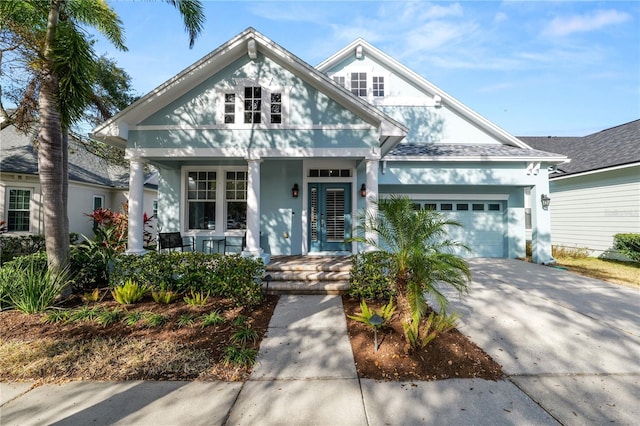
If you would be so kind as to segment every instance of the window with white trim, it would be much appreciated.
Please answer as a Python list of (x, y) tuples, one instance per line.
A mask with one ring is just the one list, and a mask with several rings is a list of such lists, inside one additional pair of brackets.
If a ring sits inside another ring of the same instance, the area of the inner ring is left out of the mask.
[(384, 97), (384, 77), (380, 76), (374, 76), (373, 79), (372, 89), (374, 98), (375, 97)]
[(187, 228), (190, 230), (202, 229), (215, 230), (216, 224), (216, 171), (190, 171), (187, 175), (187, 211), (188, 223)]
[(351, 74), (351, 84), (350, 88), (352, 93), (358, 96), (365, 97), (367, 96), (367, 73), (362, 73), (356, 72)]
[(345, 78), (344, 76), (333, 76), (333, 78), (334, 82), (335, 82), (342, 87), (346, 87)]
[(270, 123), (275, 124), (282, 124), (282, 94), (277, 92), (270, 94)]
[(236, 97), (235, 93), (224, 93), (224, 123), (227, 124), (235, 123), (235, 103)]
[(156, 218), (157, 218), (158, 212), (158, 201), (159, 200), (155, 199), (153, 201), (153, 217)]
[(9, 188), (9, 197), (7, 213), (7, 232), (29, 232), (30, 228), (30, 210), (31, 190), (22, 188)]
[(96, 195), (94, 195), (93, 200), (93, 208), (94, 212), (96, 210), (104, 207), (104, 196)]
[(247, 178), (248, 173), (245, 171), (226, 171), (226, 188), (225, 192), (227, 221), (225, 229), (229, 230), (234, 229), (246, 229), (247, 199)]
[(262, 88), (259, 86), (250, 86), (244, 88), (244, 123), (261, 123), (262, 94)]

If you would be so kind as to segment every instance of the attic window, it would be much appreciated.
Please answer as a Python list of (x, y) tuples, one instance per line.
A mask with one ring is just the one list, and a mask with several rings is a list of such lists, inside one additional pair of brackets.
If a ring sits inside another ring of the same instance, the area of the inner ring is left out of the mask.
[(270, 98), (270, 122), (274, 124), (278, 124), (282, 123), (282, 93), (271, 93)]
[(261, 109), (262, 99), (261, 101), (262, 93), (262, 88), (258, 86), (250, 86), (244, 88), (244, 123), (261, 123)]
[(367, 97), (367, 73), (351, 73), (351, 92), (358, 96)]
[(342, 87), (346, 87), (345, 81), (345, 77), (343, 76), (334, 76), (333, 78), (334, 82), (335, 82)]
[(235, 93), (228, 93), (224, 95), (224, 123), (235, 123)]
[(384, 77), (380, 76), (374, 76), (373, 79), (373, 96), (376, 97), (384, 97)]

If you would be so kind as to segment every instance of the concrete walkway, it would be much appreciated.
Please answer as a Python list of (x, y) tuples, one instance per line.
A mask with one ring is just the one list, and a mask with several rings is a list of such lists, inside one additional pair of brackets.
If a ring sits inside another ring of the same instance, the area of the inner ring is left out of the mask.
[(0, 384), (0, 425), (151, 424), (155, 425), (251, 425), (312, 424), (324, 425), (443, 424), (507, 425), (544, 424), (635, 424), (639, 415), (640, 346), (638, 328), (639, 294), (637, 290), (622, 288), (576, 276), (565, 271), (515, 261), (478, 259), (471, 262), (474, 275), (470, 296), (463, 301), (453, 301), (454, 308), (463, 314), (462, 331), (502, 364), (510, 379), (496, 382), (468, 379), (407, 383), (358, 380), (347, 335), (341, 300), (338, 296), (282, 296), (261, 346), (258, 364), (247, 383), (203, 382), (81, 382), (33, 387), (29, 384)]

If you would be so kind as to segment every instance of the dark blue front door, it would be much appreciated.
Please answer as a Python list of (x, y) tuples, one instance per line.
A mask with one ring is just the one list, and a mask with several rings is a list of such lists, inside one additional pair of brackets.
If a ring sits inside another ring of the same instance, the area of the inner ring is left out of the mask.
[(309, 204), (308, 208), (309, 214), (309, 246), (311, 252), (330, 251), (350, 251), (350, 244), (345, 241), (351, 237), (351, 183), (310, 183), (309, 188)]

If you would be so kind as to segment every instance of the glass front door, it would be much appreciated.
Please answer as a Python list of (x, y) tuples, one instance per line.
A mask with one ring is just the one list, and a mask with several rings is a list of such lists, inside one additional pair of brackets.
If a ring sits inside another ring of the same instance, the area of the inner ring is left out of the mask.
[(309, 188), (309, 246), (311, 252), (332, 251), (350, 251), (350, 244), (345, 241), (351, 237), (351, 183), (310, 183)]

